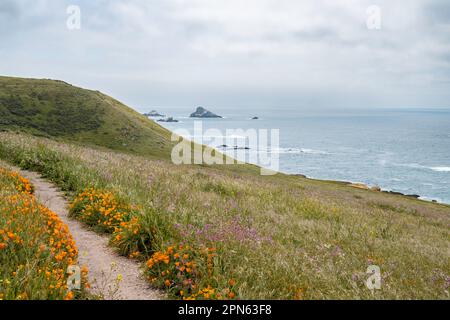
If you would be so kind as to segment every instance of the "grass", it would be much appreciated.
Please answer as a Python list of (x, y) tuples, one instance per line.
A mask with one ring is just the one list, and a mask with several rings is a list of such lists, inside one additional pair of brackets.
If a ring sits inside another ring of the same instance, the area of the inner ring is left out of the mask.
[[(0, 300), (63, 300), (69, 300), (85, 296), (84, 287), (79, 290), (69, 290), (67, 285), (69, 275), (67, 271), (69, 266), (76, 265), (78, 252), (69, 230), (56, 214), (37, 202), (33, 195), (33, 188), (28, 181), (16, 173), (4, 168), (0, 167)], [(83, 270), (82, 286), (87, 285), (86, 277), (87, 271)]]
[[(136, 238), (132, 227), (115, 245), (114, 240), (120, 232), (120, 223), (110, 231), (112, 243), (122, 254), (129, 255), (139, 252), (143, 265), (151, 259), (157, 258), (180, 245), (192, 247), (194, 260), (199, 267), (195, 276), (196, 290), (205, 290), (207, 297), (232, 293), (232, 297), (243, 299), (448, 299), (450, 279), (450, 207), (395, 195), (352, 188), (342, 183), (319, 181), (284, 175), (263, 177), (256, 174), (254, 166), (176, 166), (168, 161), (56, 141), (22, 134), (0, 133), (0, 157), (27, 169), (38, 171), (64, 189), (71, 199), (77, 199), (87, 190), (97, 190), (100, 194), (111, 193), (116, 201), (127, 208), (124, 223), (136, 218), (139, 229)], [(159, 273), (157, 277), (147, 263), (146, 271), (159, 287), (164, 287), (175, 296), (180, 296), (185, 278), (180, 281)], [(367, 267), (373, 264), (380, 266), (382, 274), (382, 288), (371, 292), (365, 285)], [(209, 263), (201, 253), (205, 248), (215, 248), (214, 260)], [(170, 271), (179, 270), (171, 264), (175, 260), (171, 257), (169, 264), (161, 263)], [(83, 204), (77, 212), (78, 217), (86, 209), (88, 204)], [(201, 294), (193, 290), (192, 295)]]
[(170, 132), (116, 100), (97, 91), (87, 90), (73, 86), (62, 81), (15, 78), (11, 77), (0, 77), (0, 130), (13, 130), (80, 143), (104, 147), (125, 152), (145, 155), (160, 158), (168, 158), (171, 150)]

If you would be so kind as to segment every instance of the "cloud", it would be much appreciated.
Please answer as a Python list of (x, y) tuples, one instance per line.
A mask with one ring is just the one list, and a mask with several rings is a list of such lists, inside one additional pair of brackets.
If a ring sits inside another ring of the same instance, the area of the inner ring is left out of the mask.
[[(0, 22), (2, 42), (0, 46), (0, 72), (4, 74), (59, 78), (83, 86), (102, 90), (134, 105), (194, 105), (204, 102), (216, 105), (236, 104), (269, 106), (281, 101), (293, 107), (315, 103), (319, 106), (447, 106), (450, 96), (447, 86), (450, 76), (449, 54), (450, 50), (450, 3), (440, 0), (376, 1), (382, 10), (382, 30), (368, 30), (366, 26), (366, 9), (373, 2), (366, 0), (310, 0), (306, 1), (286, 0), (132, 0), (128, 1), (110, 0), (91, 1), (85, 0), (60, 1), (40, 0), (3, 0), (0, 4)], [(70, 4), (80, 5), (82, 14), (82, 30), (70, 31), (64, 26), (67, 16), (65, 9)]]

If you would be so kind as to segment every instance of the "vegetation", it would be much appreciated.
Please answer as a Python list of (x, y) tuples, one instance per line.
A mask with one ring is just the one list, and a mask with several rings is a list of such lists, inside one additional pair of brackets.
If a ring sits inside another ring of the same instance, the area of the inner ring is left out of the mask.
[[(81, 89), (59, 81), (0, 77), (0, 132), (0, 151), (0, 158), (30, 170), (38, 171), (65, 191), (72, 202), (71, 215), (98, 231), (109, 234), (112, 246), (121, 254), (140, 261), (149, 280), (155, 287), (166, 289), (172, 297), (190, 299), (449, 299), (450, 281), (450, 207), (396, 195), (349, 187), (346, 183), (314, 180), (288, 175), (260, 176), (258, 167), (250, 165), (178, 166), (168, 161), (172, 146), (169, 132), (121, 103), (99, 92)], [(0, 229), (15, 233), (13, 238), (0, 237), (1, 298), (62, 298), (65, 291), (62, 282), (63, 272), (49, 278), (38, 270), (63, 270), (74, 256), (65, 256), (55, 262), (58, 252), (36, 251), (50, 240), (45, 225), (64, 229), (55, 215), (35, 202), (30, 185), (16, 176), (0, 175)], [(381, 268), (382, 289), (371, 291), (366, 287), (367, 267), (375, 264)], [(24, 252), (12, 246), (20, 246), (28, 240), (32, 250)], [(32, 275), (12, 284), (11, 275)], [(69, 233), (62, 232), (67, 245), (71, 243)], [(31, 228), (23, 229), (19, 226), (29, 224)], [(17, 231), (9, 230), (12, 224)]]
[[(449, 239), (450, 207), (400, 196), (353, 188), (341, 183), (318, 181), (284, 175), (264, 177), (255, 174), (252, 166), (207, 167), (203, 166), (177, 166), (168, 161), (88, 147), (15, 133), (0, 133), (0, 157), (27, 169), (38, 171), (61, 187), (73, 201), (72, 213), (95, 228), (111, 234), (111, 244), (123, 254), (141, 260), (148, 276), (155, 286), (166, 288), (172, 296), (190, 298), (295, 299), (449, 299), (450, 265)], [(382, 269), (382, 290), (369, 290), (365, 284), (367, 267), (374, 264)], [(208, 258), (208, 249), (214, 249), (213, 256)]]
[(99, 92), (78, 88), (61, 81), (0, 77), (0, 130), (14, 130), (28, 132), (36, 135), (74, 141), (83, 144), (95, 145), (125, 152), (136, 153), (161, 158), (169, 157), (171, 148), (170, 133), (158, 125), (114, 99)]
[[(184, 300), (215, 299), (233, 299), (237, 296), (234, 291), (235, 282), (232, 278), (227, 284), (231, 287), (220, 288), (221, 284), (215, 283), (215, 278), (221, 275), (216, 273), (219, 263), (215, 260), (218, 256), (216, 248), (193, 248), (188, 245), (179, 245), (177, 246), (170, 246), (164, 251), (160, 251), (153, 254), (146, 264), (146, 272), (150, 283), (159, 288), (167, 289), (169, 293)], [(207, 286), (202, 288), (200, 284), (206, 282)]]
[[(16, 173), (0, 167), (0, 300), (49, 299), (47, 300), (64, 299), (69, 300), (82, 297), (85, 290), (69, 291), (67, 284), (68, 276), (67, 272), (68, 266), (76, 264), (77, 256), (77, 249), (68, 228), (57, 215), (42, 205), (38, 204), (33, 195), (33, 188), (28, 181)], [(88, 286), (86, 279), (88, 270), (84, 270), (82, 284)]]

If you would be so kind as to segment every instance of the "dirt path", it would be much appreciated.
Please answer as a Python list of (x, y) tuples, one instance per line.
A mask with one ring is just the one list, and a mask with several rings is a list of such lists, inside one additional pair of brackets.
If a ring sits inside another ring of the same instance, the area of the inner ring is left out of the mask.
[(42, 178), (39, 174), (32, 172), (18, 170), (22, 175), (30, 180), (35, 188), (35, 195), (40, 202), (59, 215), (63, 222), (67, 224), (79, 250), (79, 266), (87, 265), (89, 269), (89, 280), (91, 284), (91, 292), (95, 294), (101, 293), (106, 300), (152, 300), (164, 298), (163, 294), (156, 290), (150, 288), (142, 277), (139, 264), (137, 262), (118, 255), (108, 245), (108, 237), (101, 235), (89, 230), (81, 223), (68, 217), (68, 204), (63, 195), (55, 186)]

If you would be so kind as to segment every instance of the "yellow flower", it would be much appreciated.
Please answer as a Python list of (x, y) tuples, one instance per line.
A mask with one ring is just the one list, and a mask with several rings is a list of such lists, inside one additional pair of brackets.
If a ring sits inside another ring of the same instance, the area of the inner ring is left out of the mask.
[(71, 291), (69, 291), (65, 297), (64, 300), (73, 300), (74, 296), (74, 293)]

